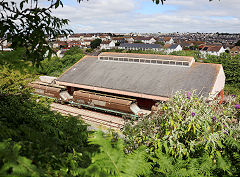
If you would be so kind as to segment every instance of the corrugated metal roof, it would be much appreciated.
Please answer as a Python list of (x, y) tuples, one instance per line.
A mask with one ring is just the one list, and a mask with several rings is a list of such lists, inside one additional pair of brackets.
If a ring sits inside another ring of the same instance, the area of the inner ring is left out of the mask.
[(96, 87), (125, 91), (143, 94), (153, 95), (157, 96), (168, 97), (172, 95), (179, 90), (187, 90), (185, 91), (196, 89), (198, 94), (201, 92), (204, 96), (208, 96), (215, 82), (219, 69), (222, 65), (214, 64), (193, 63), (191, 67), (181, 67), (162, 65), (147, 64), (118, 62), (104, 61), (98, 60), (97, 57), (90, 57), (86, 56), (86, 57), (76, 64), (73, 67), (58, 78), (58, 81), (63, 82), (78, 84)]

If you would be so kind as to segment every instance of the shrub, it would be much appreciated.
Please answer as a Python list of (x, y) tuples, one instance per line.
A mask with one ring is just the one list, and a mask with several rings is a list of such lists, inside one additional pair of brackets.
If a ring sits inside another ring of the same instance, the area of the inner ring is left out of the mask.
[(226, 83), (229, 85), (231, 85), (237, 88), (240, 88), (240, 69), (239, 71), (240, 63), (240, 55), (233, 56), (233, 58), (230, 54), (224, 53), (223, 53), (219, 56), (208, 55), (206, 60), (204, 60), (204, 62), (209, 63), (213, 63), (222, 64), (223, 66), (224, 71), (226, 76)]
[(19, 152), (21, 148), (21, 145), (18, 144), (10, 141), (9, 139), (8, 141), (0, 142), (0, 176), (4, 176), (5, 177), (10, 176), (8, 177), (19, 176), (32, 176), (36, 177), (40, 176), (40, 171), (36, 168), (37, 167), (31, 163), (33, 162), (25, 157), (19, 155)]
[[(232, 100), (224, 105), (218, 105), (219, 100), (214, 100), (208, 103), (204, 97), (199, 97), (193, 92), (183, 93), (179, 92), (167, 102), (159, 105), (157, 112), (140, 120), (137, 124), (127, 123), (126, 124), (123, 131), (126, 136), (126, 148), (129, 152), (141, 145), (146, 145), (152, 157), (156, 157), (156, 152), (160, 151), (164, 155), (172, 157), (176, 160), (181, 160), (200, 159), (207, 155), (208, 158), (210, 158), (212, 163), (217, 165), (218, 172), (227, 171), (227, 175), (237, 173), (237, 165), (239, 161), (239, 154), (240, 148), (239, 144), (240, 132), (240, 127), (237, 119), (239, 115), (238, 111), (234, 107)], [(231, 157), (231, 153), (235, 153), (234, 158)], [(164, 164), (157, 164), (162, 166)]]
[(79, 53), (75, 53), (76, 51), (71, 52), (71, 50), (69, 53), (65, 54), (63, 58), (53, 57), (49, 60), (50, 59), (46, 59), (41, 62), (41, 68), (37, 71), (41, 74), (52, 76), (59, 76), (65, 71), (70, 68), (70, 67), (81, 59), (84, 55), (85, 54)]
[(92, 157), (92, 163), (88, 168), (79, 172), (83, 176), (103, 176), (130, 177), (128, 176), (134, 177), (148, 175), (151, 173), (151, 163), (146, 161), (146, 151), (144, 147), (140, 147), (139, 149), (135, 151), (130, 154), (125, 154), (123, 150), (124, 144), (122, 140), (117, 137), (112, 136), (112, 134), (104, 134), (101, 132), (96, 132), (92, 138), (90, 138), (90, 143), (99, 145), (100, 151)]
[(89, 154), (94, 148), (94, 146), (88, 144), (88, 139), (89, 131), (87, 131), (87, 126), (82, 121), (75, 117), (69, 116), (63, 116), (58, 113), (52, 112), (48, 106), (44, 104), (37, 103), (33, 97), (29, 94), (30, 90), (26, 85), (29, 82), (28, 75), (22, 75), (17, 71), (10, 70), (6, 68), (0, 71), (1, 76), (0, 79), (0, 175), (7, 176), (28, 176), (28, 174), (35, 173), (35, 167), (44, 174), (48, 174), (48, 176), (66, 176), (74, 167), (70, 164), (74, 163), (78, 165), (78, 168), (85, 168), (91, 163)]

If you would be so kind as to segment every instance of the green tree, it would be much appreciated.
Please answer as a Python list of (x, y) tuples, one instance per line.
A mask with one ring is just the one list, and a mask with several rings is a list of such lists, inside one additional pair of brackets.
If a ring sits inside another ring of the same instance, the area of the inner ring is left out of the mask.
[[(31, 168), (35, 167), (45, 175), (52, 176), (65, 176), (76, 168), (86, 168), (91, 163), (90, 154), (92, 150), (96, 149), (95, 146), (88, 144), (88, 135), (87, 126), (79, 118), (70, 116), (62, 116), (61, 114), (51, 111), (48, 105), (36, 101), (35, 97), (31, 96), (30, 89), (25, 85), (32, 80), (25, 77), (28, 75), (23, 75), (17, 71), (6, 69), (0, 70), (0, 143), (0, 174), (8, 173), (11, 177), (19, 171), (6, 170), (7, 169), (12, 167), (17, 170), (21, 169), (23, 175), (31, 172)], [(13, 151), (6, 151), (6, 147), (1, 149), (1, 145), (6, 146), (5, 140), (6, 141), (13, 145)]]
[(238, 42), (234, 45), (236, 46), (240, 46), (240, 40), (238, 40)]
[(7, 67), (0, 67), (0, 95), (8, 96), (9, 95), (21, 95), (23, 94), (28, 96), (31, 90), (29, 87), (26, 87), (27, 84), (32, 81), (34, 77), (32, 75), (28, 74), (22, 74), (20, 71), (16, 70), (10, 69)]
[(90, 45), (92, 49), (94, 49), (98, 47), (98, 45), (99, 47), (102, 41), (101, 39), (96, 39), (90, 42), (92, 43)]
[(81, 49), (77, 48), (73, 48), (66, 52), (64, 56), (61, 58), (55, 56), (50, 59), (47, 58), (40, 63), (41, 67), (36, 70), (41, 74), (52, 76), (59, 76), (77, 62), (84, 57), (84, 54), (83, 54)]
[(68, 33), (72, 31), (63, 29), (64, 25), (68, 24), (68, 20), (58, 18), (52, 15), (52, 10), (57, 8), (64, 5), (61, 0), (51, 1), (53, 0), (48, 0), (48, 4), (47, 7), (41, 7), (38, 0), (23, 0), (18, 3), (12, 1), (8, 1), (2, 0), (0, 3), (1, 12), (0, 13), (1, 17), (0, 26), (0, 39), (5, 39), (10, 42), (13, 49), (24, 48), (26, 52), (26, 56), (23, 58), (24, 60), (31, 61), (33, 65), (39, 65), (40, 61), (43, 60), (47, 54), (49, 58), (53, 52), (52, 48), (49, 46), (49, 42), (54, 39), (58, 36), (62, 34), (66, 35)]
[(75, 46), (73, 47), (72, 47), (64, 53), (64, 56), (69, 55), (82, 54), (83, 54), (82, 48), (81, 50), (79, 47)]
[(240, 56), (238, 55), (232, 57), (231, 55), (227, 53), (224, 53), (219, 56), (208, 55), (206, 60), (204, 60), (204, 62), (209, 63), (213, 63), (222, 64), (223, 66), (224, 71), (226, 76), (226, 82), (227, 84), (235, 86), (236, 88), (240, 88), (240, 69), (239, 71), (240, 63)]
[(120, 46), (120, 44), (122, 43), (119, 42), (115, 43), (115, 46)]
[(170, 53), (169, 55), (185, 56), (193, 56), (196, 61), (198, 61), (201, 57), (201, 53), (199, 51), (187, 50), (184, 50), (180, 51), (175, 51)]

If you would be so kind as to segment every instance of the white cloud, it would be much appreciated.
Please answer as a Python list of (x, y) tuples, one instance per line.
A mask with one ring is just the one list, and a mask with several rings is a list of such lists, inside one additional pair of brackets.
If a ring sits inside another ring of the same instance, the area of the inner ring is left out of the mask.
[[(142, 3), (151, 2), (151, 0), (91, 0), (82, 2), (78, 5), (75, 0), (70, 4), (71, 0), (68, 0), (67, 5), (54, 11), (55, 15), (62, 18), (67, 18), (71, 21), (69, 25), (75, 32), (159, 32), (157, 31), (166, 32), (198, 32), (240, 32), (240, 0), (225, 0), (208, 2), (208, 0), (167, 0), (164, 6), (160, 5), (157, 7), (160, 8), (165, 9), (164, 12), (157, 12), (149, 10), (148, 14), (140, 12), (146, 7), (140, 5)], [(168, 10), (168, 7), (174, 7), (174, 9)], [(152, 3), (152, 7), (157, 6)]]

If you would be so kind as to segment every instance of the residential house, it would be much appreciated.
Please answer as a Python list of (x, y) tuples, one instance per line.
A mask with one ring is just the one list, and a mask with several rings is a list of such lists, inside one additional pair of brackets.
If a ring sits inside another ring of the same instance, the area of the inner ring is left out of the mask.
[(113, 41), (108, 40), (110, 41), (102, 41), (100, 45), (100, 49), (111, 49), (115, 47), (115, 42)]
[(89, 47), (91, 43), (92, 40), (83, 40), (82, 42), (81, 40), (81, 45), (84, 47)]
[(111, 39), (111, 37), (110, 36), (106, 34), (107, 35), (104, 34), (100, 34), (102, 35), (98, 35), (97, 38), (101, 39), (102, 41), (106, 41)]
[(165, 52), (169, 54), (170, 53), (176, 51), (182, 51), (182, 48), (180, 44), (165, 44), (164, 46)]
[(97, 37), (93, 34), (87, 34), (83, 35), (83, 38), (81, 38), (85, 41), (86, 40), (90, 40), (91, 41), (96, 39)]
[(134, 40), (136, 42), (140, 41), (141, 42), (147, 44), (154, 44), (156, 41), (156, 39), (152, 37), (148, 37), (138, 36), (139, 37), (135, 37)]
[(68, 39), (69, 38), (64, 35), (61, 35), (57, 37), (57, 40), (60, 41), (67, 41)]
[(184, 41), (180, 43), (181, 47), (185, 48), (184, 49), (192, 47), (194, 45), (192, 41)]
[(132, 37), (125, 37), (125, 41), (128, 43), (134, 43), (134, 38)]
[(173, 38), (171, 37), (164, 37), (163, 39), (165, 44), (173, 44), (174, 42)]
[(82, 39), (82, 35), (80, 34), (71, 34), (73, 35), (69, 35), (67, 40), (70, 41), (80, 41)]
[(205, 45), (206, 43), (203, 41), (190, 41), (194, 44), (192, 45), (197, 45), (197, 46), (201, 45)]
[(206, 46), (201, 46), (201, 48), (200, 53), (204, 55), (205, 57), (208, 53), (208, 55), (213, 55), (220, 56), (220, 54), (225, 52), (225, 50), (223, 46), (221, 45), (204, 45)]
[(76, 47), (74, 46), (78, 47), (82, 47), (82, 45), (81, 41), (71, 41), (68, 43), (68, 47)]
[(115, 43), (124, 43), (125, 42), (125, 38), (123, 37), (112, 37), (112, 41)]
[(68, 47), (68, 43), (66, 41), (62, 41), (58, 40), (58, 41), (53, 42), (53, 48), (61, 48)]
[(121, 43), (119, 47), (118, 45), (118, 49), (131, 50), (150, 50), (159, 51), (163, 50), (163, 49), (162, 45), (158, 44), (152, 44), (136, 43), (131, 43), (133, 44), (127, 43)]
[(154, 43), (160, 43), (164, 45), (165, 43), (163, 38), (159, 37), (155, 38), (156, 42)]

